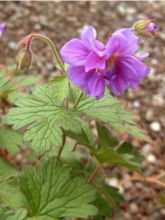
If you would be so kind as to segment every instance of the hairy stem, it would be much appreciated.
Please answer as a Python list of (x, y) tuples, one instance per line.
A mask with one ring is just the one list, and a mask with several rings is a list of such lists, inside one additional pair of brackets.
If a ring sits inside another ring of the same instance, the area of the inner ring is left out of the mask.
[(87, 182), (89, 184), (91, 184), (94, 180), (101, 168), (101, 165), (99, 165), (101, 164), (97, 165), (95, 169), (89, 178)]
[(78, 144), (76, 141), (72, 149), (72, 152), (76, 151)]
[(70, 93), (70, 82), (68, 82), (69, 89), (67, 98), (66, 99), (66, 109), (69, 109), (69, 105)]
[(63, 73), (66, 73), (66, 71), (63, 64), (62, 60), (54, 44), (51, 39), (46, 36), (41, 34), (33, 33), (32, 36), (33, 39), (40, 39), (44, 41), (51, 47), (55, 61), (57, 61), (59, 65), (61, 70), (62, 70)]
[(63, 138), (62, 143), (57, 156), (57, 159), (60, 160), (61, 155), (64, 148), (66, 137), (64, 134)]

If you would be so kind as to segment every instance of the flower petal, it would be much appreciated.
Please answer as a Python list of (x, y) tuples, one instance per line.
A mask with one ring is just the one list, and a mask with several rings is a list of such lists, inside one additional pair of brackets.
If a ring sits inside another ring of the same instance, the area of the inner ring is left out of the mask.
[(85, 64), (86, 60), (87, 57), (90, 52), (90, 51), (84, 44), (81, 40), (77, 39), (72, 39), (63, 46), (60, 52), (65, 62), (71, 65), (77, 66), (81, 66)]
[(122, 74), (117, 74), (116, 77), (109, 81), (109, 85), (111, 90), (114, 94), (116, 94), (120, 95), (127, 89), (128, 85), (127, 81), (125, 79)]
[(126, 39), (129, 43), (130, 44), (137, 44), (139, 40), (139, 37), (133, 32), (132, 28), (123, 28), (119, 30), (114, 33), (121, 33)]
[(88, 77), (87, 81), (89, 92), (90, 95), (94, 97), (96, 97), (96, 99), (100, 99), (104, 94), (105, 88), (105, 82), (104, 78), (100, 75), (98, 74), (100, 73), (96, 73), (95, 70), (91, 70), (93, 71), (88, 72)]
[(0, 38), (2, 36), (5, 26), (5, 24), (1, 23), (0, 24)]
[(85, 43), (86, 41), (86, 43), (90, 48), (91, 43), (92, 45), (94, 41), (95, 41), (96, 37), (97, 34), (95, 29), (91, 26), (86, 27), (85, 29), (81, 34), (81, 38)]
[(106, 58), (105, 56), (103, 57), (99, 57), (96, 53), (92, 52), (88, 55), (85, 66), (85, 71), (87, 72), (92, 69), (98, 68), (101, 69), (105, 69), (106, 62)]
[(110, 86), (113, 93), (118, 94), (122, 94), (127, 87), (130, 86), (133, 88), (136, 88), (139, 84), (149, 72), (150, 70), (150, 68), (149, 68), (137, 58), (133, 56), (124, 56), (126, 57), (121, 57), (115, 67), (116, 68), (115, 71), (113, 78), (110, 78), (109, 83), (110, 81)]
[(69, 78), (71, 81), (73, 83), (78, 86), (82, 86), (82, 85), (86, 84), (86, 75), (84, 66), (76, 67), (71, 66), (68, 68), (68, 72)]
[(146, 52), (142, 54), (136, 57), (141, 61), (142, 61), (150, 55), (148, 52)]
[(128, 29), (122, 29), (118, 31), (117, 31), (113, 34), (112, 35), (108, 41), (107, 45), (106, 46), (106, 51), (107, 57), (109, 57), (116, 53), (119, 56), (129, 55), (133, 55), (136, 51), (138, 48), (138, 38), (133, 32), (131, 29), (127, 28)]
[(103, 45), (100, 41), (96, 40), (96, 31), (92, 26), (88, 26), (85, 30), (81, 35), (81, 38), (84, 43), (88, 48), (89, 49), (93, 51), (100, 56), (103, 56), (104, 54), (104, 52), (103, 52), (105, 48), (104, 43)]
[[(122, 60), (123, 67), (121, 68), (126, 68), (128, 69), (123, 72), (125, 72), (125, 76), (126, 76), (128, 81), (135, 81), (139, 82), (144, 79), (146, 75), (150, 72), (150, 68), (147, 66), (137, 58), (133, 56), (126, 56), (128, 57), (123, 57)], [(127, 70), (129, 69), (130, 71)]]

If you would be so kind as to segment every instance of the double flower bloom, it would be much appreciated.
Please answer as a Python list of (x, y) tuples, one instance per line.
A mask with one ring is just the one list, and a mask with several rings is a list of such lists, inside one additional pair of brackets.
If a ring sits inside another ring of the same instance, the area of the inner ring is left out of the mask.
[(143, 62), (144, 58), (148, 56), (148, 53), (146, 53), (142, 56), (136, 56), (135, 54), (138, 48), (139, 41), (139, 37), (135, 34), (132, 28), (124, 28), (117, 31), (112, 34), (108, 41), (105, 45), (96, 39), (96, 31), (93, 27), (89, 26), (81, 35), (81, 39), (73, 39), (66, 43), (60, 51), (62, 56), (64, 60), (69, 66), (68, 72), (69, 78), (73, 83), (81, 88), (85, 92), (97, 99), (103, 97), (105, 91), (105, 87), (107, 87), (115, 94), (122, 94), (128, 87), (135, 88), (139, 85), (140, 81), (144, 79), (146, 75), (150, 72), (150, 68), (146, 66)]

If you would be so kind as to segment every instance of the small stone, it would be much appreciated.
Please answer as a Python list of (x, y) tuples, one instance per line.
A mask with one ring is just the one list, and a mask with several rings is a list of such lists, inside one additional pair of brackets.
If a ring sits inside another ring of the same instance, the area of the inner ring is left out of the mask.
[(160, 211), (163, 216), (165, 216), (165, 209), (161, 209), (161, 211)]
[(160, 123), (155, 121), (156, 122), (152, 122), (150, 125), (150, 129), (156, 132), (160, 132), (161, 128), (161, 127)]
[(120, 3), (117, 7), (118, 12), (121, 14), (125, 14), (126, 11), (124, 5), (121, 4)]
[(152, 148), (150, 144), (145, 144), (142, 149), (142, 154), (145, 156), (151, 153), (151, 150)]
[(130, 14), (135, 14), (136, 12), (136, 8), (130, 7), (128, 8), (127, 9), (127, 13)]
[(157, 160), (154, 154), (149, 154), (146, 159), (148, 159), (146, 160), (150, 163), (156, 163)]
[(111, 178), (107, 181), (109, 185), (114, 187), (118, 187), (118, 183), (119, 184), (117, 179), (115, 178)]
[(130, 208), (131, 213), (135, 214), (136, 213), (138, 212), (138, 207), (135, 203), (131, 203)]
[(153, 97), (153, 104), (156, 106), (163, 106), (164, 104), (164, 98), (159, 94), (155, 94)]
[(140, 106), (140, 102), (138, 101), (134, 101), (133, 104), (134, 109), (135, 108), (139, 108)]
[(131, 15), (127, 15), (126, 17), (126, 21), (130, 22), (134, 22), (134, 17)]
[(159, 33), (159, 38), (164, 41), (165, 41), (165, 34), (162, 32)]
[(148, 109), (145, 115), (145, 117), (147, 121), (151, 121), (153, 118), (154, 113), (152, 109)]
[(8, 44), (8, 47), (11, 49), (16, 49), (16, 43), (14, 41), (10, 41)]

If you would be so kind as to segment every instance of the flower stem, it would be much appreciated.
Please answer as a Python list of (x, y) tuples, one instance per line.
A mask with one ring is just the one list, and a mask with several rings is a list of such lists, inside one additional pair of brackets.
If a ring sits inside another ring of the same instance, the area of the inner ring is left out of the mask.
[(60, 148), (57, 156), (57, 159), (60, 160), (61, 155), (64, 148), (66, 137), (64, 134), (63, 139), (63, 140)]
[(51, 39), (44, 35), (35, 33), (32, 33), (31, 36), (33, 39), (40, 39), (44, 41), (51, 47), (55, 61), (57, 61), (59, 65), (62, 72), (65, 73), (66, 73), (66, 71), (63, 64), (62, 60), (54, 44)]
[(72, 107), (75, 109), (79, 103), (82, 98), (84, 94), (83, 95), (82, 91), (75, 102), (74, 106)]
[(76, 141), (72, 149), (72, 152), (76, 151), (78, 144)]
[(97, 165), (95, 169), (89, 178), (87, 182), (89, 184), (91, 184), (97, 175), (101, 168), (101, 167), (100, 163), (99, 165)]

